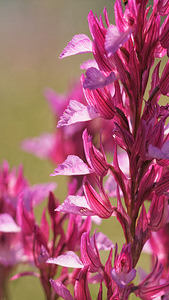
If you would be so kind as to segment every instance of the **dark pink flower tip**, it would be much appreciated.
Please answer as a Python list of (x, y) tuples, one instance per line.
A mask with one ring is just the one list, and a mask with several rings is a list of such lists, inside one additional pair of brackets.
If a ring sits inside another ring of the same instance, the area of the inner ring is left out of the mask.
[(160, 90), (163, 95), (169, 95), (169, 60), (168, 60), (163, 71), (160, 81)]
[(114, 210), (114, 208), (111, 204), (109, 200), (106, 196), (102, 198), (94, 189), (89, 183), (86, 179), (83, 186), (84, 190), (84, 191), (88, 204), (93, 212), (98, 216), (101, 218), (109, 218), (112, 214)]
[(91, 240), (89, 237), (89, 232), (84, 232), (82, 236), (81, 237), (81, 248), (80, 246), (81, 252), (81, 258), (84, 265), (89, 267), (89, 272), (93, 273), (97, 272), (102, 265), (101, 263), (99, 254), (96, 241), (95, 238), (95, 234)]
[(69, 290), (65, 287), (61, 281), (56, 281), (52, 279), (49, 280), (52, 287), (57, 294), (58, 295), (62, 298), (66, 300), (74, 300), (74, 299), (71, 294)]
[(97, 147), (96, 149), (92, 143), (92, 137), (87, 133), (87, 129), (85, 129), (82, 136), (83, 138), (83, 142), (85, 153), (86, 158), (92, 170), (93, 169), (95, 171), (98, 176), (105, 176), (107, 173), (109, 168), (109, 164), (107, 162), (105, 154), (101, 143), (101, 148), (102, 152), (97, 149)]
[(60, 55), (59, 59), (60, 58), (63, 58), (69, 56), (79, 54), (88, 52), (92, 52), (92, 42), (89, 38), (89, 37), (84, 34), (78, 34), (80, 35), (75, 35), (71, 41), (68, 44)]

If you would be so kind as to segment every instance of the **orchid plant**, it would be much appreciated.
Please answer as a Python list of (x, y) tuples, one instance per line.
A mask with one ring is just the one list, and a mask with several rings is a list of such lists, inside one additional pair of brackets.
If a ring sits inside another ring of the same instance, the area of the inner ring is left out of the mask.
[[(169, 125), (167, 121), (169, 114), (169, 105), (160, 105), (160, 97), (169, 97), (169, 2), (165, 0), (154, 0), (152, 8), (146, 0), (130, 0), (126, 1), (116, 0), (114, 6), (115, 25), (110, 24), (106, 7), (99, 19), (91, 10), (88, 16), (91, 38), (84, 34), (75, 35), (62, 52), (60, 58), (90, 52), (93, 58), (81, 64), (81, 69), (87, 70), (81, 77), (81, 86), (77, 85), (65, 98), (50, 90), (45, 93), (58, 122), (54, 135), (45, 134), (38, 138), (25, 140), (22, 145), (24, 149), (43, 158), (48, 158), (58, 165), (51, 176), (65, 175), (69, 176), (68, 193), (63, 203), (59, 203), (51, 191), (48, 200), (48, 207), (44, 209), (40, 226), (37, 222), (32, 207), (38, 202), (35, 189), (29, 188), (21, 175), (17, 187), (24, 186), (13, 206), (7, 196), (2, 196), (3, 201), (0, 217), (0, 229), (2, 238), (9, 243), (19, 243), (22, 253), (19, 260), (26, 260), (37, 268), (36, 272), (15, 274), (14, 279), (27, 274), (39, 277), (47, 299), (50, 300), (62, 298), (66, 300), (94, 299), (89, 286), (97, 286), (98, 290), (95, 294), (95, 299), (129, 299), (133, 295), (141, 299), (169, 299), (169, 220), (168, 209), (169, 187)], [(115, 218), (119, 221), (124, 235), (125, 242), (120, 250), (116, 242), (110, 240), (100, 231), (91, 232), (92, 220), (100, 224), (102, 219), (111, 219), (112, 225)], [(139, 282), (135, 275), (139, 273), (137, 266), (143, 250), (150, 252), (152, 264), (152, 269), (148, 275), (142, 269)], [(108, 251), (108, 258), (104, 264), (101, 259), (100, 250)], [(40, 193), (45, 199), (48, 186)], [(15, 232), (16, 240), (13, 234), (11, 239), (7, 233)], [(165, 65), (162, 70), (160, 65), (162, 58)], [(2, 181), (2, 192), (5, 188), (5, 182)], [(12, 260), (12, 265), (17, 261), (16, 256)], [(0, 261), (3, 267), (9, 264)], [(10, 262), (8, 255), (5, 261)], [(47, 212), (50, 220), (47, 219)]]

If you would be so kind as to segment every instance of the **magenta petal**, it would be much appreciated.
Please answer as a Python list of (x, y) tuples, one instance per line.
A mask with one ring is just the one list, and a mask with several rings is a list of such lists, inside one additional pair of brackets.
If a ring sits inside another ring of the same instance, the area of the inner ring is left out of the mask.
[(118, 285), (119, 287), (123, 288), (129, 283), (136, 277), (136, 271), (137, 270), (133, 269), (128, 273), (122, 272), (117, 273), (115, 269), (113, 268), (111, 272), (111, 275), (113, 279)]
[(69, 290), (61, 283), (63, 282), (56, 281), (52, 279), (48, 280), (50, 281), (52, 287), (57, 294), (62, 298), (66, 300), (74, 300), (74, 299), (71, 294)]
[(63, 58), (69, 56), (79, 54), (88, 52), (92, 52), (92, 42), (89, 38), (89, 37), (84, 34), (78, 34), (80, 35), (75, 35), (71, 41), (68, 44), (60, 55), (59, 59), (60, 58)]
[(119, 31), (119, 30), (116, 26), (112, 25), (108, 28), (107, 33), (105, 40), (105, 48), (109, 56), (113, 55), (130, 37), (131, 35), (131, 28), (124, 32)]
[(10, 215), (6, 213), (2, 214), (0, 214), (0, 232), (9, 232), (7, 233), (14, 232), (12, 233), (16, 232), (20, 232), (21, 230), (22, 229), (18, 226)]
[(53, 174), (51, 174), (51, 176), (62, 175), (68, 175), (66, 176), (75, 175), (80, 175), (89, 174), (93, 172), (80, 158), (74, 155), (69, 155), (65, 161), (56, 168)]
[(83, 268), (84, 266), (82, 262), (78, 256), (72, 251), (70, 251), (66, 252), (66, 253), (55, 258), (49, 258), (46, 262), (46, 263), (55, 264), (65, 267), (78, 268)]
[(169, 93), (169, 60), (168, 60), (163, 71), (160, 81), (160, 90), (163, 95), (167, 95), (168, 97)]
[(113, 72), (112, 71), (108, 77), (107, 75), (107, 77), (100, 72), (97, 68), (92, 67), (88, 69), (87, 69), (86, 73), (86, 77), (84, 81), (83, 86), (85, 89), (89, 89), (91, 90), (101, 88), (106, 86), (110, 84), (116, 80), (117, 80), (116, 74)]
[(70, 213), (85, 216), (93, 216), (94, 214), (93, 210), (92, 212), (91, 210), (87, 203), (86, 198), (83, 196), (73, 196), (69, 195), (65, 200), (64, 203), (57, 207), (55, 211), (61, 211), (66, 213)]
[(93, 119), (99, 117), (99, 114), (95, 108), (91, 106), (86, 106), (79, 102), (75, 100), (71, 100), (68, 106), (61, 117), (57, 125), (57, 128), (59, 128), (66, 125), (75, 124), (73, 123), (88, 121)]

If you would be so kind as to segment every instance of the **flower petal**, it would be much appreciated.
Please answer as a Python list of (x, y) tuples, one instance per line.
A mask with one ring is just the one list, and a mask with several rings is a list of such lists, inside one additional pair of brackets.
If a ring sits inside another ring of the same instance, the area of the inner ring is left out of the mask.
[(60, 55), (59, 59), (60, 58), (63, 58), (69, 56), (79, 54), (88, 52), (92, 52), (92, 42), (89, 38), (89, 37), (84, 34), (78, 34), (80, 35), (75, 35), (71, 41), (68, 44)]
[(51, 174), (51, 176), (62, 175), (68, 175), (66, 176), (75, 175), (80, 175), (89, 174), (93, 172), (78, 156), (73, 155), (69, 155), (65, 161), (61, 164), (59, 164), (57, 168), (55, 170), (53, 174)]
[(65, 267), (78, 268), (83, 268), (84, 266), (82, 262), (78, 256), (72, 251), (70, 251), (66, 252), (66, 253), (55, 258), (49, 258), (46, 262), (46, 263), (55, 264)]
[(58, 128), (79, 122), (82, 122), (91, 120), (99, 117), (99, 113), (97, 112), (96, 108), (93, 107), (88, 105), (89, 106), (86, 106), (79, 102), (75, 100), (71, 100), (68, 106), (61, 117), (57, 125), (57, 129)]
[(73, 196), (69, 195), (65, 200), (64, 203), (57, 207), (55, 211), (61, 211), (66, 213), (70, 213), (85, 216), (93, 216), (94, 214), (94, 212), (92, 211), (87, 203), (86, 198), (83, 196)]
[(4, 214), (0, 214), (0, 232), (5, 232), (7, 233), (14, 232), (12, 233), (16, 232), (20, 232), (21, 230), (22, 229), (18, 226), (10, 215), (6, 213), (2, 213)]
[(130, 28), (124, 32), (119, 31), (119, 30), (116, 26), (112, 25), (108, 28), (105, 40), (105, 48), (109, 56), (113, 55), (125, 42), (130, 38), (132, 30)]
[(84, 89), (88, 89), (92, 90), (104, 87), (110, 84), (116, 80), (117, 80), (117, 77), (115, 73), (113, 72), (110, 73), (107, 77), (100, 72), (97, 68), (93, 67), (87, 69), (86, 74), (85, 73), (86, 77), (85, 80), (83, 84)]

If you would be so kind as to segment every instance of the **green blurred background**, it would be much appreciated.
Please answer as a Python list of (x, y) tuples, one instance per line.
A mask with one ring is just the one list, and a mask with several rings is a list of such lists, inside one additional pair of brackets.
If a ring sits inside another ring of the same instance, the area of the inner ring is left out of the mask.
[[(75, 0), (0, 0), (0, 35), (1, 39), (0, 64), (0, 138), (1, 142), (0, 151), (0, 162), (7, 159), (11, 167), (23, 164), (24, 168), (24, 174), (32, 184), (51, 181), (49, 174), (54, 170), (54, 166), (48, 162), (39, 159), (30, 154), (23, 152), (20, 147), (20, 143), (24, 138), (37, 136), (44, 131), (52, 132), (55, 125), (51, 112), (43, 95), (43, 91), (46, 87), (50, 87), (60, 93), (66, 91), (69, 82), (77, 78), (81, 73), (79, 66), (81, 62), (86, 59), (85, 55), (78, 56), (59, 60), (58, 57), (66, 45), (75, 34), (84, 33), (90, 36), (87, 19), (87, 15), (91, 9), (99, 15), (103, 10), (105, 5), (108, 10), (110, 21), (113, 22), (113, 11), (114, 1), (106, 0), (87, 0), (83, 1)], [(10, 299), (15, 300), (44, 299), (38, 280), (33, 278), (22, 278), (10, 283), (9, 287)], [(122, 233), (116, 222), (103, 221), (103, 232), (108, 234), (114, 243), (118, 240), (121, 246), (123, 242)], [(62, 183), (64, 178), (51, 178), (59, 183), (56, 194), (62, 201), (64, 196), (61, 192), (63, 189)], [(147, 259), (143, 256), (142, 263), (142, 267), (147, 266)]]

